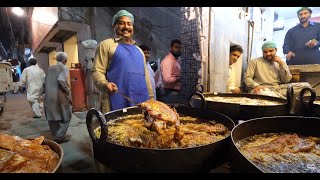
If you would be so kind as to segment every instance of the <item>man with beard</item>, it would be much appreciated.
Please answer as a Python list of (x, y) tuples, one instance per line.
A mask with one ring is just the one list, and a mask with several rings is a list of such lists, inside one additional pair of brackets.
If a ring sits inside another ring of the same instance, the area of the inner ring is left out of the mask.
[(133, 26), (134, 22), (134, 18), (131, 13), (125, 10), (121, 10), (115, 14), (113, 18), (112, 27), (115, 32), (115, 37), (107, 39), (103, 41), (98, 45), (92, 71), (92, 79), (98, 89), (102, 91), (101, 110), (104, 113), (108, 112), (112, 110), (122, 109), (128, 107), (135, 105), (116, 92), (119, 91), (125, 94), (135, 102), (140, 103), (154, 97), (144, 55), (141, 49), (136, 46), (136, 42), (132, 38), (134, 31)]
[(171, 41), (169, 54), (162, 60), (161, 65), (162, 78), (163, 86), (165, 91), (163, 96), (162, 97), (162, 101), (165, 103), (169, 104), (180, 103), (180, 98), (181, 80), (180, 82), (181, 68), (180, 63), (178, 59), (180, 57), (181, 53), (181, 42), (179, 39), (175, 39)]
[(241, 46), (239, 45), (233, 45), (230, 47), (229, 64), (229, 75), (227, 88), (227, 92), (230, 93), (240, 93), (241, 91), (239, 87), (236, 87), (236, 75), (235, 70), (233, 64), (236, 63), (239, 58), (243, 52), (243, 50)]
[(320, 37), (320, 26), (318, 23), (310, 22), (312, 11), (309, 7), (301, 7), (297, 12), (300, 23), (294, 27), (289, 30), (286, 35), (283, 46), (283, 53), (286, 54), (287, 64), (290, 65), (313, 64), (320, 64), (320, 53), (319, 49), (320, 45), (319, 43)]
[[(260, 57), (250, 60), (245, 74), (244, 82), (248, 89), (250, 93), (257, 94), (273, 96), (282, 98), (286, 97), (288, 82), (291, 80), (292, 76), (287, 65), (280, 57), (276, 55), (277, 50), (275, 42), (270, 42), (266, 41), (262, 46), (263, 57)], [(305, 82), (299, 83), (290, 83), (293, 87), (295, 95), (300, 92), (302, 88), (307, 87), (311, 88), (310, 84)]]

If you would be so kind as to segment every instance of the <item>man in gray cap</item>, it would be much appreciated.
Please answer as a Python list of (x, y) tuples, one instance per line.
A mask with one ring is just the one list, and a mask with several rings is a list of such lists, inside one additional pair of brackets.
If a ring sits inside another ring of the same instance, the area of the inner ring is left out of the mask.
[[(244, 82), (248, 89), (250, 93), (266, 95), (284, 98), (286, 97), (287, 89), (288, 84), (292, 77), (292, 76), (287, 65), (280, 57), (276, 55), (277, 50), (275, 42), (266, 41), (262, 46), (263, 57), (259, 57), (249, 61), (247, 69), (245, 75)], [(310, 87), (309, 83), (302, 82), (300, 83), (291, 83), (294, 89), (295, 94), (296, 93), (300, 92), (301, 89), (305, 87)]]
[(283, 46), (283, 53), (286, 54), (287, 64), (290, 65), (313, 64), (320, 64), (320, 53), (319, 49), (320, 45), (319, 43), (320, 37), (320, 26), (318, 23), (310, 22), (312, 11), (309, 7), (301, 7), (297, 12), (300, 23), (289, 30), (286, 35)]
[(102, 91), (101, 110), (104, 113), (114, 110), (121, 109), (135, 105), (120, 95), (117, 91), (124, 93), (137, 103), (141, 103), (154, 97), (144, 55), (142, 50), (137, 46), (132, 38), (134, 31), (133, 24), (134, 26), (134, 18), (132, 14), (125, 10), (121, 10), (113, 16), (112, 27), (115, 32), (115, 37), (104, 40), (97, 47), (94, 63), (92, 70), (92, 79), (98, 89)]

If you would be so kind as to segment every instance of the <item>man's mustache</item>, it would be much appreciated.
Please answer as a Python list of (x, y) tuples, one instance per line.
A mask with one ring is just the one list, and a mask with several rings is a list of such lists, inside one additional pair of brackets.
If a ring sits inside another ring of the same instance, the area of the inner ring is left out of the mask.
[(122, 30), (121, 28), (121, 32), (122, 32), (126, 31), (131, 32), (131, 29), (127, 28), (123, 28)]

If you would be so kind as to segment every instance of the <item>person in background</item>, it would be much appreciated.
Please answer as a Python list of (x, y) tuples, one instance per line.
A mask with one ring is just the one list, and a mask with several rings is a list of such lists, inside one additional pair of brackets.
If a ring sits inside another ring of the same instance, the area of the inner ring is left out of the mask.
[(20, 74), (19, 74), (17, 66), (12, 66), (11, 71), (12, 71), (13, 87), (13, 94), (17, 94), (19, 89)]
[(72, 104), (70, 87), (68, 83), (68, 76), (69, 72), (68, 67), (64, 64), (66, 64), (68, 58), (66, 52), (59, 52), (56, 54), (56, 58), (57, 62), (56, 65), (49, 66), (46, 78), (45, 79), (45, 101), (44, 105), (46, 118), (48, 122), (51, 133), (54, 139), (57, 143), (61, 143), (69, 141), (70, 137), (66, 136), (66, 132), (67, 132), (72, 114)]
[(285, 37), (283, 47), (283, 52), (286, 56), (287, 64), (290, 65), (315, 64), (320, 64), (320, 53), (319, 49), (320, 45), (319, 43), (320, 37), (320, 24), (310, 21), (312, 10), (308, 7), (301, 7), (297, 12), (300, 23), (292, 28), (288, 30)]
[[(282, 98), (286, 98), (287, 88), (288, 84), (292, 77), (292, 76), (286, 63), (278, 56), (276, 56), (277, 49), (275, 43), (267, 41), (262, 46), (263, 57), (256, 58), (249, 61), (244, 80), (245, 84), (248, 88), (250, 93), (257, 94), (273, 96)], [(311, 88), (309, 83), (302, 82), (300, 83), (290, 83), (293, 87), (295, 94), (300, 92), (302, 88), (307, 87)]]
[(165, 94), (162, 81), (162, 77), (161, 68), (156, 67), (158, 68), (155, 71), (155, 80), (156, 92), (156, 96), (158, 101), (162, 101), (162, 99), (161, 99), (163, 95), (164, 94)]
[(41, 113), (41, 99), (40, 99), (43, 92), (44, 83), (45, 77), (46, 76), (43, 70), (38, 66), (36, 58), (30, 58), (29, 61), (30, 66), (24, 69), (22, 73), (21, 78), (19, 85), (20, 87), (20, 91), (22, 86), (26, 87), (27, 94), (27, 98), (33, 111), (36, 115), (32, 118), (41, 118), (42, 114)]
[(140, 103), (155, 97), (154, 96), (147, 67), (143, 52), (140, 48), (136, 46), (136, 42), (132, 38), (134, 31), (134, 18), (132, 14), (125, 10), (119, 10), (113, 17), (112, 27), (115, 33), (115, 37), (104, 40), (100, 43), (97, 48), (92, 70), (92, 77), (93, 81), (97, 87), (102, 92), (101, 111), (104, 113), (114, 110), (121, 109), (136, 105), (115, 92), (119, 91), (125, 94), (137, 103)]
[(158, 66), (156, 62), (155, 61), (151, 61), (149, 62), (151, 69), (152, 69), (154, 73), (158, 70)]
[(236, 87), (236, 75), (235, 70), (233, 64), (236, 63), (239, 58), (243, 52), (243, 50), (241, 46), (239, 45), (233, 45), (230, 47), (229, 64), (229, 75), (227, 88), (227, 92), (230, 93), (240, 93), (241, 91), (239, 87)]
[(151, 50), (148, 46), (144, 45), (141, 45), (139, 46), (143, 52), (145, 57), (146, 63), (148, 70), (148, 74), (149, 72), (150, 80), (152, 85), (153, 95), (154, 93), (154, 97), (155, 101), (157, 99), (156, 96), (156, 92), (155, 79), (155, 75), (154, 71), (151, 66), (149, 59), (150, 59), (150, 50)]
[(180, 99), (181, 81), (180, 79), (181, 75), (181, 68), (180, 63), (178, 58), (180, 57), (181, 53), (181, 42), (179, 39), (175, 39), (171, 41), (169, 54), (163, 59), (161, 63), (162, 81), (165, 92), (162, 98), (163, 102), (168, 104), (181, 103)]

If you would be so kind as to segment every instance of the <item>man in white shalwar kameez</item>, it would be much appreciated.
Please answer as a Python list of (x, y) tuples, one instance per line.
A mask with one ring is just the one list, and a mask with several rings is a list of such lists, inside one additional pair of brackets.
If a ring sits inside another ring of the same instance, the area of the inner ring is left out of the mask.
[(37, 65), (37, 59), (35, 58), (30, 58), (29, 61), (30, 66), (24, 69), (22, 73), (20, 82), (20, 86), (25, 86), (27, 91), (27, 98), (35, 114), (36, 115), (32, 118), (41, 118), (40, 98), (43, 92), (44, 82), (45, 78), (45, 74), (43, 70)]

